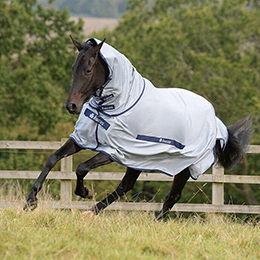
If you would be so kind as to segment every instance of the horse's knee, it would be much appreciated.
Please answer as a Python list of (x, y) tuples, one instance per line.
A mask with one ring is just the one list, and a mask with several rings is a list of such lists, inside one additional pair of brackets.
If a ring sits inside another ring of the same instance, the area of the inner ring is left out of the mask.
[(76, 170), (76, 175), (79, 177), (83, 177), (89, 172), (91, 168), (90, 166), (85, 164), (86, 163), (82, 163), (80, 164), (79, 164)]
[(46, 162), (46, 166), (51, 169), (52, 168), (56, 165), (56, 163), (62, 158), (57, 158), (59, 157), (55, 154), (57, 153), (52, 153), (48, 158)]
[(181, 198), (181, 194), (176, 194), (174, 198), (174, 203), (177, 203)]

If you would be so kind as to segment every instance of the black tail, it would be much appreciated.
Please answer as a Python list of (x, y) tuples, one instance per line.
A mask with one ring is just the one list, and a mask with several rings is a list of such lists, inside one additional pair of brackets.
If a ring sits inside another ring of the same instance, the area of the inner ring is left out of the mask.
[(228, 141), (224, 150), (221, 149), (220, 143), (221, 142), (217, 141), (216, 146), (216, 152), (218, 159), (218, 161), (224, 168), (229, 169), (233, 168), (243, 156), (245, 154), (251, 138), (252, 131), (251, 129), (252, 125), (252, 121), (250, 115), (246, 116), (248, 117), (243, 118), (231, 125), (227, 126), (229, 136)]

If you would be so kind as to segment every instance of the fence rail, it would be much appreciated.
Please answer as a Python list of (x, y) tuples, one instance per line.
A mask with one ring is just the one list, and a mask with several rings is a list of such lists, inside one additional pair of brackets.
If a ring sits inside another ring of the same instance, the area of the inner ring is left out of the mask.
[[(241, 213), (260, 214), (260, 206), (256, 205), (230, 205), (224, 204), (224, 183), (235, 183), (260, 184), (260, 176), (236, 175), (225, 175), (223, 167), (218, 166), (214, 166), (212, 170), (212, 174), (205, 174), (200, 176), (198, 180), (188, 180), (191, 182), (207, 182), (212, 183), (212, 204), (205, 204), (179, 203), (174, 206), (173, 211), (188, 212), (211, 212), (234, 213)], [(51, 171), (47, 178), (61, 180), (60, 195), (60, 201), (43, 201), (38, 204), (43, 207), (62, 208), (72, 208), (85, 209), (91, 207), (95, 202), (77, 201), (72, 201), (72, 180), (76, 180), (76, 176), (73, 171), (72, 156), (61, 160), (61, 171)], [(0, 141), (0, 149), (25, 149), (56, 150), (65, 142), (64, 138), (60, 141), (53, 142), (49, 141)], [(115, 202), (106, 209), (111, 210), (130, 210), (159, 211), (162, 205), (161, 203), (153, 203)], [(32, 171), (0, 170), (0, 179), (36, 179), (39, 175), (41, 171)], [(88, 180), (121, 180), (124, 174), (125, 173), (99, 172), (90, 172), (85, 179)], [(172, 178), (160, 173), (145, 173), (140, 174), (138, 181), (172, 181)], [(21, 207), (23, 203), (21, 202), (7, 201), (0, 201), (0, 208), (11, 207)], [(260, 153), (260, 145), (250, 145), (247, 153)]]

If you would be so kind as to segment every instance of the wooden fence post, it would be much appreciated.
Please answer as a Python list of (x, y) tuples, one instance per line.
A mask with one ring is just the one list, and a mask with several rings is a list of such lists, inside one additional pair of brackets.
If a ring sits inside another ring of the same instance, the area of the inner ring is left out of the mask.
[(212, 189), (212, 204), (215, 205), (224, 205), (224, 169), (222, 166), (218, 165), (214, 165), (212, 169), (213, 178)]
[[(60, 199), (62, 203), (67, 203), (72, 201), (72, 182), (70, 176), (71, 171), (72, 173), (72, 155), (61, 160), (61, 172), (62, 172), (68, 175), (68, 179), (62, 179), (61, 182)], [(62, 139), (61, 141), (62, 145), (68, 139)]]

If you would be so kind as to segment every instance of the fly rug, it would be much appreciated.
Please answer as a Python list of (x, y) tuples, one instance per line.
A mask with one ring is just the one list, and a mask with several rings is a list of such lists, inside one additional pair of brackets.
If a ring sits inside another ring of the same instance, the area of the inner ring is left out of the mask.
[(84, 198), (91, 197), (91, 191), (83, 186), (83, 179), (91, 169), (110, 163), (114, 161), (127, 167), (125, 176), (115, 191), (87, 211), (97, 214), (132, 188), (138, 177), (142, 171), (159, 171), (173, 178), (172, 187), (156, 219), (159, 220), (166, 216), (176, 202), (180, 199), (182, 191), (189, 177), (196, 179), (213, 165), (217, 159), (220, 164), (227, 168), (233, 167), (244, 154), (250, 140), (252, 119), (248, 116), (227, 127), (223, 123), (215, 114), (213, 106), (204, 98), (185, 89), (173, 88), (167, 89), (157, 88), (147, 79), (142, 77), (126, 57), (111, 46), (102, 41), (92, 38), (81, 44), (72, 37), (71, 38), (79, 53), (72, 67), (74, 77), (70, 92), (65, 106), (71, 114), (80, 114), (74, 131), (66, 143), (49, 157), (43, 170), (34, 184), (23, 209), (34, 209), (37, 205), (37, 194), (41, 189), (43, 183), (49, 172), (60, 159), (73, 154), (83, 149), (88, 149), (98, 152), (93, 158), (79, 165), (76, 171), (77, 179), (76, 194)]

